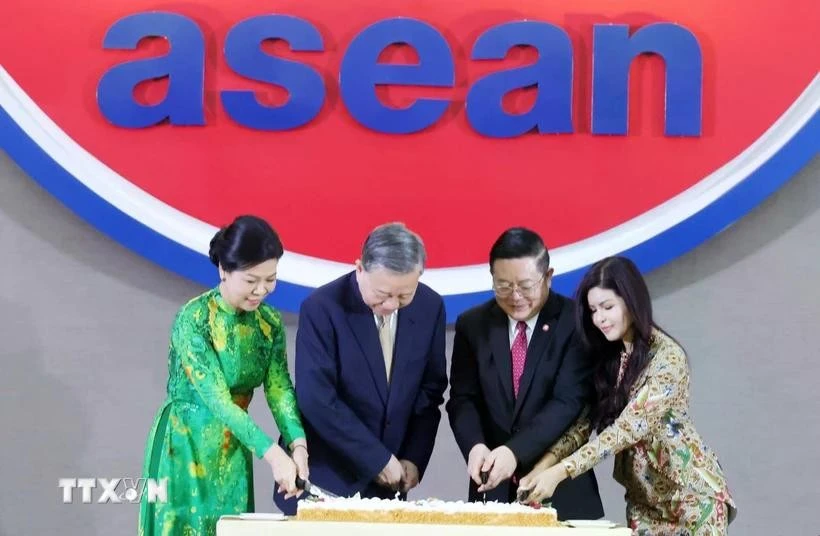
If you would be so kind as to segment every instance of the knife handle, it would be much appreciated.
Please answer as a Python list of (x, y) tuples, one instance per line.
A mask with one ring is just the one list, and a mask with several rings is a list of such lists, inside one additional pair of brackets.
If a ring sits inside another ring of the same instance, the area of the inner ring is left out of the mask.
[(305, 480), (298, 476), (297, 475), (295, 482), (296, 488), (303, 491), (307, 488), (306, 487), (307, 484)]
[(481, 483), (485, 485), (488, 481), (489, 473), (488, 471), (481, 471), (480, 474)]

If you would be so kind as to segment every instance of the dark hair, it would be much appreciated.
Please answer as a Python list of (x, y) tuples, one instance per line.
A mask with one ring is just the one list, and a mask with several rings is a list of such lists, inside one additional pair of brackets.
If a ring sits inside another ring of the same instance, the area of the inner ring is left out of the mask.
[(283, 254), (283, 246), (278, 235), (266, 221), (256, 216), (245, 215), (237, 217), (230, 225), (219, 230), (212, 239), (210, 243), (209, 256), (212, 263), (223, 268), (227, 272), (251, 267), (271, 259), (279, 259)]
[(534, 256), (537, 260), (537, 268), (540, 273), (546, 274), (549, 269), (549, 253), (541, 237), (533, 231), (522, 227), (516, 227), (505, 230), (491, 247), (489, 258), (491, 273), (495, 261), (499, 259), (514, 259)]
[[(631, 387), (651, 360), (650, 343), (653, 328), (659, 329), (653, 320), (651, 300), (647, 286), (636, 265), (628, 258), (616, 256), (603, 259), (592, 266), (582, 279), (576, 294), (576, 325), (584, 346), (591, 352), (595, 364), (594, 381), (596, 400), (590, 415), (593, 428), (600, 431), (615, 420), (627, 405)], [(631, 318), (632, 339), (633, 348), (620, 385), (616, 386), (620, 363), (620, 353), (625, 349), (622, 341), (610, 342), (593, 323), (591, 310), (588, 304), (588, 292), (595, 287), (611, 290), (622, 299)]]

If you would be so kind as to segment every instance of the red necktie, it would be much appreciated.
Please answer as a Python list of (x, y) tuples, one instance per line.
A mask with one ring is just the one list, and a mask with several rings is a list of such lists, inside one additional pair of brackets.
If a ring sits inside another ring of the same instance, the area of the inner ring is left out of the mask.
[(511, 348), (512, 360), (512, 369), (514, 396), (517, 398), (520, 383), (520, 379), (523, 373), (526, 360), (527, 351), (526, 322), (518, 321), (516, 328), (516, 335)]

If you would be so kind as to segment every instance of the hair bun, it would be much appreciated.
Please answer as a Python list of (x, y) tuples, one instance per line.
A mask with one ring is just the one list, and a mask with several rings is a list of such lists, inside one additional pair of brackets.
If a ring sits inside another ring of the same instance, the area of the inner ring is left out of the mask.
[(209, 250), (209, 258), (214, 265), (219, 266), (224, 247), (224, 243), (226, 228), (221, 228), (210, 241)]

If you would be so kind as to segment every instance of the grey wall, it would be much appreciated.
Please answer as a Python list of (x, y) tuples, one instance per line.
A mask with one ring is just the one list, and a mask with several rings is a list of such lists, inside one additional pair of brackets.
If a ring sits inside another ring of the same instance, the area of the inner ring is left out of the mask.
[[(0, 536), (67, 534), (127, 535), (135, 533), (138, 508), (131, 504), (62, 504), (57, 478), (80, 476), (111, 477), (140, 475), (145, 436), (165, 393), (167, 332), (178, 306), (204, 289), (140, 258), (79, 220), (0, 153), (0, 368)], [(820, 369), (817, 337), (820, 327), (820, 158), (814, 162), (757, 210), (714, 239), (648, 276), (659, 321), (687, 347), (692, 365), (692, 412), (700, 432), (719, 454), (740, 509), (733, 535), (819, 535), (820, 427), (817, 387)], [(465, 468), (444, 419), (428, 475), (414, 496), (459, 499), (466, 495)], [(624, 521), (623, 492), (611, 479), (611, 463), (597, 468), (609, 519)], [(266, 464), (257, 461), (255, 489), (259, 511), (274, 511), (269, 496), (273, 480)], [(251, 414), (273, 435), (276, 427), (260, 395), (251, 406)], [(287, 315), (289, 349), (293, 348), (296, 317)]]

